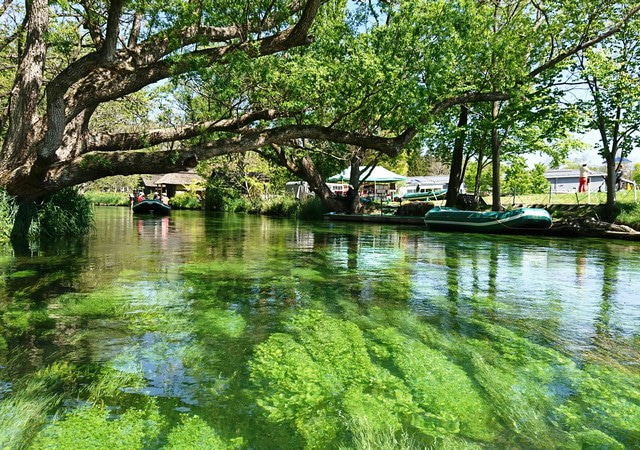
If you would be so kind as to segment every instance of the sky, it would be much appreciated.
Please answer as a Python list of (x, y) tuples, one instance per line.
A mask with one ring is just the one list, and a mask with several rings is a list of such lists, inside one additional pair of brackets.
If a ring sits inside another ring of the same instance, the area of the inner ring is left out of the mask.
[[(579, 152), (574, 152), (570, 153), (568, 159), (573, 162), (578, 163), (582, 163), (586, 162), (590, 167), (595, 167), (604, 165), (604, 160), (595, 149), (595, 146), (600, 140), (599, 134), (595, 129), (581, 136), (582, 140), (589, 145), (590, 150)], [(551, 162), (551, 158), (545, 155), (530, 155), (528, 158), (528, 162), (530, 167), (537, 163), (541, 163), (549, 166)], [(632, 161), (630, 164), (640, 163), (640, 148), (635, 148), (627, 158)]]

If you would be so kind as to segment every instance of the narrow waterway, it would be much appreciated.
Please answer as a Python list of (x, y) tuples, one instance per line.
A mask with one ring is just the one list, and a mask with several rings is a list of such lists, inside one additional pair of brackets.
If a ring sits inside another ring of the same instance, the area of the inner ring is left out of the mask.
[(211, 215), (177, 211), (167, 218), (138, 218), (125, 208), (96, 208), (96, 232), (80, 241), (44, 242), (24, 256), (7, 249), (0, 258), (0, 448), (44, 447), (191, 448), (499, 448), (631, 448), (640, 446), (640, 244), (602, 240), (436, 233), (417, 227), (325, 222), (309, 223), (242, 215)]

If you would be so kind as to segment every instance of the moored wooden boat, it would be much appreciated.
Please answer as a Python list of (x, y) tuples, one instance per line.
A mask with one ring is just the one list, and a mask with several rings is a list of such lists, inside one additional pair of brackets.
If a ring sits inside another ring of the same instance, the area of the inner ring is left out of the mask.
[(432, 190), (420, 192), (415, 192), (407, 193), (403, 196), (403, 200), (414, 201), (422, 201), (437, 200), (441, 200), (445, 198), (447, 193), (447, 189), (443, 189), (439, 190)]
[(424, 221), (430, 230), (494, 233), (521, 232), (529, 230), (544, 230), (550, 228), (552, 224), (552, 218), (547, 210), (540, 208), (519, 208), (508, 211), (468, 211), (445, 207), (435, 207), (425, 214)]
[(159, 200), (152, 200), (146, 199), (133, 205), (132, 209), (134, 213), (141, 214), (149, 214), (151, 213), (161, 215), (168, 215), (171, 210), (170, 206), (163, 203)]

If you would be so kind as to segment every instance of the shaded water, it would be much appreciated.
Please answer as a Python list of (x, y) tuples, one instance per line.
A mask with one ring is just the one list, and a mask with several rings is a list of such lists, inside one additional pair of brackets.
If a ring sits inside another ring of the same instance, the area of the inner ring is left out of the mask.
[(436, 233), (421, 228), (331, 223), (303, 223), (240, 215), (205, 216), (191, 212), (174, 212), (171, 217), (141, 219), (122, 208), (97, 208), (97, 233), (83, 242), (49, 244), (29, 255), (0, 257), (0, 447), (120, 446), (124, 448), (194, 447), (205, 448), (417, 448), (514, 447), (619, 448), (640, 446), (640, 246), (636, 243)]

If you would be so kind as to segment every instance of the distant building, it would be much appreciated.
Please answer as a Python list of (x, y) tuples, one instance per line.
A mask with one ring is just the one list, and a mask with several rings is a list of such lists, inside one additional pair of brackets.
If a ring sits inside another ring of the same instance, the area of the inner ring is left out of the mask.
[[(152, 193), (160, 191), (164, 192), (170, 197), (174, 197), (177, 193), (186, 192), (191, 185), (198, 184), (203, 185), (206, 180), (192, 171), (180, 172), (164, 174), (146, 175), (141, 175), (141, 183), (147, 196)], [(199, 187), (195, 192), (200, 193), (204, 192), (204, 187)]]
[(287, 182), (285, 186), (285, 190), (286, 194), (299, 200), (305, 200), (311, 193), (308, 183), (305, 181), (290, 181), (292, 182)]
[[(557, 170), (547, 170), (544, 175), (551, 185), (552, 192), (563, 193), (577, 192), (579, 184), (579, 169), (559, 169)], [(606, 174), (593, 172), (589, 177), (589, 189), (592, 191), (606, 191), (606, 183), (604, 183)]]
[[(449, 175), (435, 175), (433, 176), (420, 176), (408, 177), (406, 181), (406, 193), (411, 193), (433, 191), (448, 189)], [(466, 187), (463, 181), (460, 190), (461, 193), (466, 192)]]

